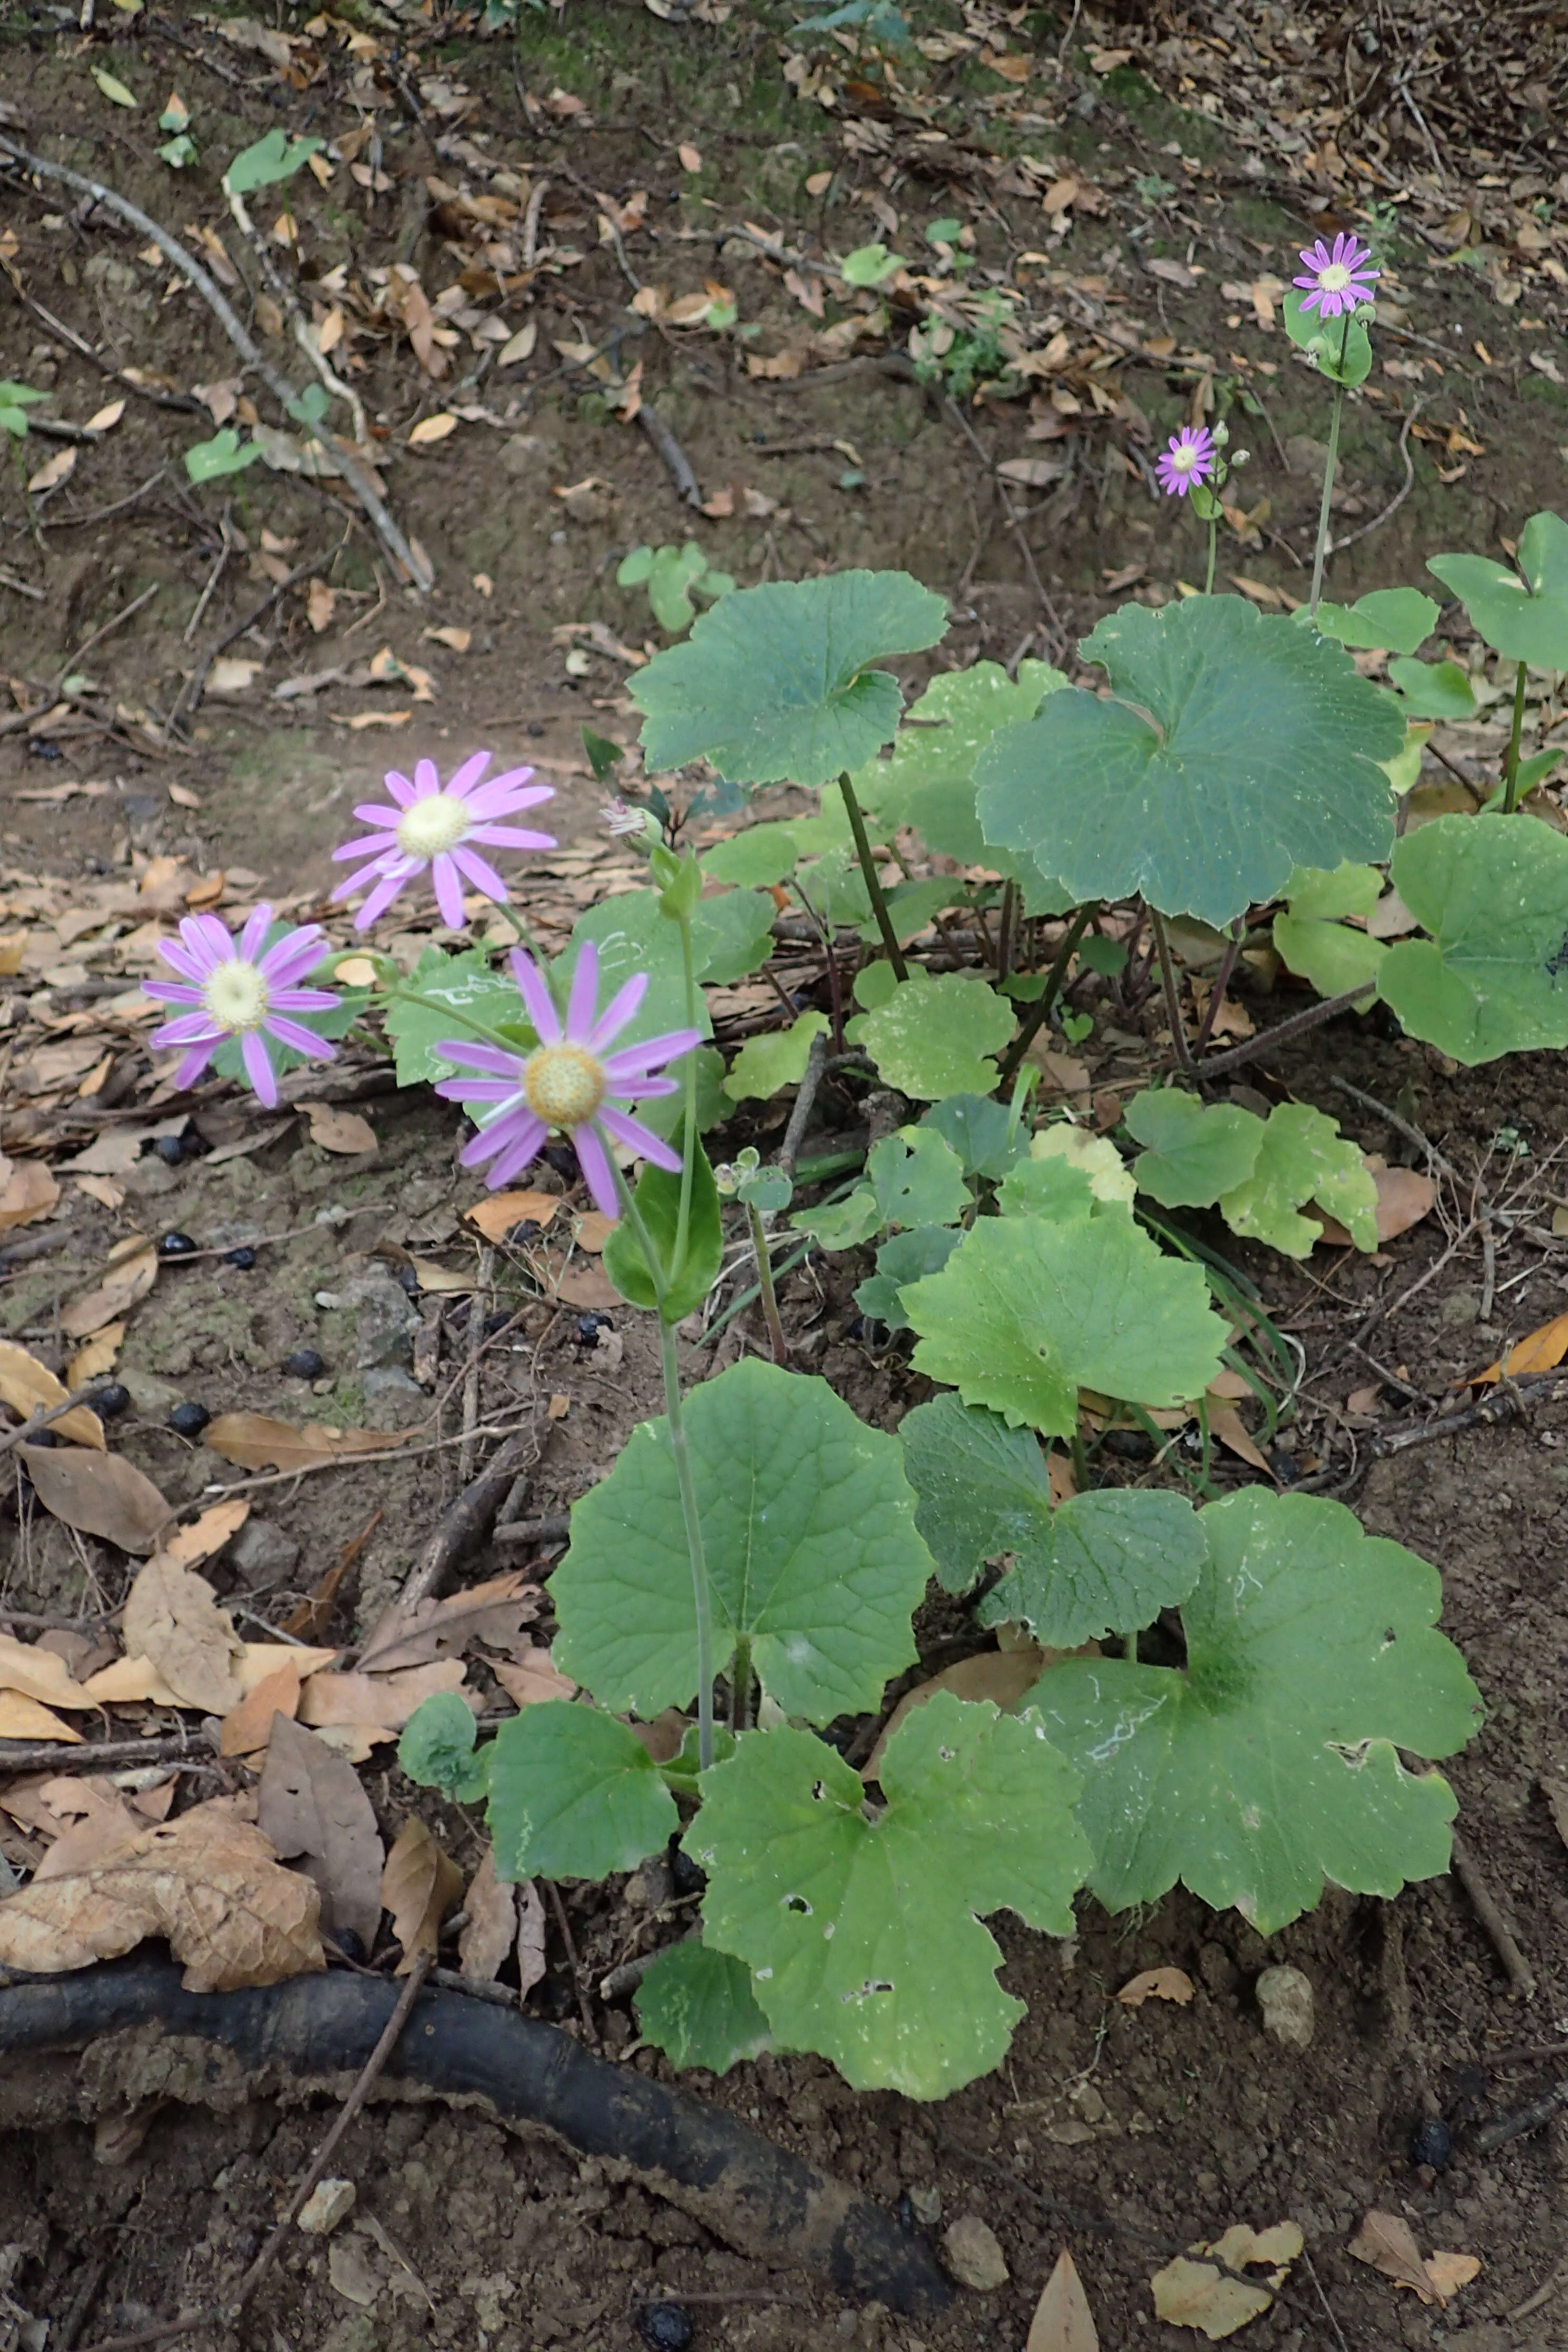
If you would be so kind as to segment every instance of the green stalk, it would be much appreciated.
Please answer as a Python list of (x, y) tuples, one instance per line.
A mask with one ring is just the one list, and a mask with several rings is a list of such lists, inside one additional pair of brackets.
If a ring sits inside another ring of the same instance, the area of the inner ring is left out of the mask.
[(1126, 1633), (1123, 1638), (1123, 1655), (1126, 1662), (1135, 1665), (1139, 1663), (1138, 1654), (1138, 1632), (1134, 1630)]
[[(675, 1327), (668, 1318), (668, 1280), (625, 1177), (612, 1159), (611, 1163), (624, 1215), (645, 1259), (655, 1293), (660, 1338), (660, 1353), (671, 1448), (676, 1468), (692, 1578), (697, 1628), (700, 1764), (706, 1770), (714, 1759), (712, 1635), (710, 1586), (698, 1504), (682, 1412)], [(608, 1139), (598, 1130), (608, 1154)]]
[[(695, 1045), (686, 1055), (682, 1171), (676, 1239), (669, 1279), (672, 1285), (679, 1282), (685, 1269), (689, 1244), (689, 1217), (697, 1135), (696, 1108), (697, 1071)], [(699, 992), (696, 980), (690, 916), (683, 912), (679, 918), (684, 974), (687, 1027), (700, 1028)]]
[[(1318, 528), (1311, 587), (1308, 610), (1310, 618), (1315, 615), (1320, 602), (1329, 537), (1331, 500), (1334, 479), (1344, 391), (1342, 382), (1335, 385), (1326, 467)], [(1342, 374), (1348, 345), (1348, 334), (1353, 313), (1346, 310), (1342, 334), (1340, 366)]]
[(1522, 661), (1518, 664), (1510, 737), (1505, 758), (1503, 814), (1513, 814), (1517, 807), (1521, 740), (1524, 709), (1527, 673), (1527, 664)]
[(769, 1253), (769, 1239), (759, 1210), (750, 1201), (745, 1204), (759, 1269), (759, 1288), (774, 1364), (782, 1364), (786, 1360), (787, 1346), (780, 1316)]
[(998, 1087), (1008, 1085), (1016, 1076), (1029, 1045), (1046, 1022), (1064, 983), (1070, 961), (1098, 908), (1099, 901), (1090, 901), (1076, 912), (1048, 971), (1040, 996), (1035, 1001), (1018, 1033), (999, 1066)]
[(1216, 563), (1217, 529), (1217, 518), (1211, 515), (1208, 527), (1208, 548), (1205, 591), (1205, 595), (1212, 594)]
[(856, 846), (858, 856), (882, 940), (896, 977), (901, 982), (907, 979), (908, 971), (875, 866), (863, 815), (847, 769), (840, 773), (839, 783)]

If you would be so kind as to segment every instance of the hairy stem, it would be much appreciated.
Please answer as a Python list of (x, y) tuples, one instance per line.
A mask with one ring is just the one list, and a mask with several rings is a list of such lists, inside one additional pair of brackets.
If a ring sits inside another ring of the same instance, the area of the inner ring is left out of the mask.
[(1208, 544), (1205, 592), (1205, 595), (1212, 594), (1215, 572), (1217, 541), (1217, 517), (1211, 515), (1208, 525)]
[[(669, 1279), (673, 1286), (684, 1273), (689, 1246), (690, 1205), (697, 1140), (696, 1098), (697, 1082), (696, 1047), (692, 1047), (686, 1055), (681, 1184), (674, 1253)], [(700, 1028), (700, 996), (696, 979), (690, 917), (683, 913), (679, 919), (682, 949), (687, 1027)]]
[(1017, 897), (1016, 886), (1011, 879), (1005, 883), (998, 916), (997, 975), (999, 981), (1006, 978), (1011, 967), (1012, 943)]
[(691, 1570), (696, 1612), (700, 1768), (709, 1769), (714, 1759), (714, 1722), (711, 1612), (708, 1573), (694, 1480), (682, 1414), (675, 1328), (659, 1315), (661, 1360), (671, 1447), (676, 1467)]
[[(1344, 393), (1342, 382), (1335, 384), (1324, 479), (1320, 512), (1308, 616), (1314, 616), (1319, 606), (1330, 534), (1330, 515)], [(1352, 314), (1347, 310), (1342, 333), (1339, 367), (1343, 370)]]
[(1181, 1014), (1179, 990), (1163, 919), (1159, 912), (1150, 907), (1150, 920), (1159, 959), (1164, 998), (1173, 1048), (1179, 1066), (1189, 1076), (1195, 1075), (1195, 1066)]
[(1135, 1629), (1127, 1633), (1123, 1638), (1123, 1655), (1126, 1662), (1135, 1665), (1139, 1663), (1138, 1653), (1138, 1633)]
[(1524, 709), (1527, 675), (1527, 665), (1521, 660), (1518, 666), (1513, 705), (1510, 736), (1505, 757), (1503, 814), (1513, 814), (1517, 808), (1521, 740)]
[(909, 974), (875, 866), (862, 813), (847, 769), (840, 773), (839, 783), (858, 856), (881, 938), (897, 979), (903, 982)]
[(751, 1202), (746, 1202), (748, 1220), (758, 1263), (760, 1294), (774, 1363), (783, 1364), (786, 1360), (787, 1347), (778, 1307), (769, 1252), (769, 1240), (760, 1211)]
[(1073, 956), (1098, 908), (1098, 902), (1090, 902), (1077, 911), (1048, 970), (1043, 988), (1003, 1059), (999, 1068), (998, 1087), (1008, 1085), (1015, 1076), (1032, 1041), (1042, 1027), (1059, 994)]

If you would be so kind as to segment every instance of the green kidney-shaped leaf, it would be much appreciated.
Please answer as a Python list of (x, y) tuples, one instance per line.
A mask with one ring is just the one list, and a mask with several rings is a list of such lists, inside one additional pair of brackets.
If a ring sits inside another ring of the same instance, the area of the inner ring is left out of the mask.
[[(1288, 970), (1308, 980), (1320, 995), (1328, 998), (1376, 981), (1387, 949), (1363, 930), (1339, 922), (1300, 919), (1292, 912), (1275, 917), (1271, 941)], [(1363, 1015), (1372, 1010), (1377, 998), (1371, 992), (1350, 1009)]]
[[(1058, 1223), (1086, 1220), (1095, 1212), (1096, 1197), (1090, 1169), (1063, 1156), (1037, 1157), (1029, 1156), (1016, 1161), (1007, 1171), (996, 1192), (996, 1207), (1003, 1215), (1032, 1217)], [(1116, 1147), (1107, 1146), (1114, 1156)]]
[(896, 1234), (878, 1250), (875, 1273), (857, 1286), (854, 1297), (862, 1315), (881, 1320), (890, 1332), (910, 1328), (900, 1296), (905, 1286), (942, 1270), (962, 1236), (953, 1226), (918, 1226)]
[(225, 427), (207, 440), (192, 446), (184, 452), (184, 465), (191, 482), (198, 484), (242, 471), (263, 456), (260, 445), (253, 440), (242, 444), (234, 427)]
[(1490, 1060), (1505, 1053), (1568, 1046), (1568, 840), (1531, 815), (1444, 817), (1400, 840), (1390, 868), (1394, 887), (1432, 938), (1395, 941), (1380, 969), (1379, 992), (1407, 1031), (1468, 1066)]
[(814, 1208), (795, 1213), (790, 1219), (792, 1228), (811, 1234), (824, 1249), (837, 1252), (857, 1247), (880, 1231), (883, 1223), (876, 1197), (868, 1185), (859, 1184), (843, 1201), (827, 1201)]
[(1447, 1867), (1454, 1798), (1440, 1776), (1408, 1774), (1395, 1749), (1437, 1759), (1458, 1750), (1479, 1727), (1481, 1706), (1458, 1651), (1433, 1628), (1442, 1601), (1438, 1571), (1393, 1542), (1364, 1536), (1351, 1511), (1333, 1502), (1247, 1488), (1200, 1514), (1209, 1554), (1196, 1591), (1181, 1609), (1188, 1657), (1183, 1670), (1102, 1660), (1061, 1662), (1029, 1694), (1052, 1738), (1086, 1775), (1079, 1813), (1097, 1858), (1089, 1885), (1110, 1910), (1155, 1900), (1179, 1879), (1215, 1909), (1234, 1906), (1267, 1936), (1317, 1902), (1324, 1882), (1384, 1896)]
[(385, 1028), (394, 1043), (397, 1085), (404, 1087), (453, 1076), (455, 1066), (435, 1054), (437, 1043), (473, 1036), (464, 1014), (490, 1029), (503, 1028), (518, 1036), (520, 1054), (527, 1052), (536, 1041), (513, 980), (484, 950), (469, 950), (450, 955), (435, 946), (426, 948), (407, 982), (410, 989), (434, 1004), (411, 1003), (394, 991), (386, 1002)]
[(1047, 1434), (1069, 1435), (1076, 1427), (1080, 1386), (1149, 1406), (1168, 1407), (1203, 1394), (1217, 1372), (1227, 1328), (1209, 1307), (1207, 1285), (1197, 1265), (1167, 1257), (1129, 1216), (1110, 1214), (1062, 1226), (1026, 1217), (983, 1218), (973, 1227), (941, 1274), (907, 1286), (901, 1294), (904, 1311), (921, 1337), (912, 1358), (917, 1369), (958, 1389), (966, 1403), (988, 1406), (1015, 1426), (1027, 1423)]
[(879, 1140), (867, 1156), (866, 1171), (885, 1227), (954, 1224), (971, 1205), (971, 1196), (964, 1181), (962, 1161), (942, 1137), (928, 1128), (911, 1127)]
[(630, 1868), (665, 1844), (679, 1824), (675, 1802), (646, 1746), (614, 1716), (576, 1702), (552, 1700), (535, 1703), (501, 1725), (490, 1749), (489, 1820), (498, 1877), (521, 1882), (532, 1876), (598, 1878)]
[(456, 1801), (468, 1802), (480, 1799), (487, 1792), (491, 1748), (476, 1751), (476, 1724), (472, 1709), (455, 1690), (434, 1693), (416, 1707), (405, 1727), (398, 1746), (398, 1763), (405, 1774), (421, 1786), (436, 1787)]
[[(663, 1311), (666, 1321), (677, 1323), (700, 1305), (718, 1280), (722, 1262), (723, 1244), (718, 1192), (711, 1166), (700, 1141), (677, 1146), (693, 1153), (686, 1261), (668, 1289)], [(668, 1282), (678, 1236), (682, 1175), (649, 1164), (646, 1164), (633, 1197)], [(656, 1311), (657, 1296), (642, 1248), (625, 1216), (612, 1229), (602, 1255), (605, 1272), (621, 1296), (641, 1309)]]
[[(786, 1713), (816, 1721), (879, 1706), (885, 1681), (915, 1658), (910, 1622), (931, 1572), (897, 1439), (861, 1423), (822, 1381), (747, 1359), (690, 1391), (684, 1414), (711, 1591), (715, 1671), (722, 1671), (739, 1634), (751, 1639), (754, 1667), (765, 1690)], [(571, 1548), (551, 1581), (559, 1622), (556, 1661), (608, 1707), (648, 1717), (689, 1699), (696, 1686), (696, 1628), (691, 1574), (667, 1421), (637, 1427), (608, 1475), (573, 1507)]]
[[(998, 663), (985, 662), (938, 676), (911, 707), (889, 759), (856, 778), (858, 792), (875, 807), (884, 827), (913, 826), (930, 849), (969, 865), (983, 863), (997, 870), (976, 814), (974, 772), (979, 753), (998, 733), (1033, 719), (1047, 696), (1067, 686), (1066, 677), (1045, 663), (1025, 661), (1015, 682)], [(1015, 861), (1005, 861), (999, 870), (1011, 874)]]
[(758, 1097), (766, 1098), (804, 1079), (813, 1040), (828, 1030), (827, 1017), (819, 1012), (807, 1011), (785, 1031), (766, 1033), (742, 1045), (723, 1083), (723, 1093), (733, 1102)]
[(700, 982), (727, 986), (758, 969), (773, 952), (772, 927), (777, 911), (771, 896), (762, 890), (731, 889), (700, 902), (693, 918), (694, 960)]
[(1264, 1120), (1237, 1105), (1205, 1105), (1190, 1094), (1169, 1088), (1144, 1091), (1128, 1102), (1124, 1117), (1131, 1134), (1144, 1149), (1132, 1169), (1138, 1188), (1167, 1207), (1207, 1207), (1251, 1176), (1263, 1142)]
[(801, 583), (773, 583), (726, 596), (698, 620), (686, 641), (661, 653), (633, 677), (629, 691), (646, 717), (641, 737), (648, 769), (662, 772), (704, 757), (734, 782), (789, 782), (818, 786), (868, 761), (897, 730), (902, 698), (897, 678), (868, 665), (932, 646), (946, 628), (946, 603), (903, 572), (851, 571)]
[(997, 1055), (1015, 1032), (1015, 1016), (1007, 1002), (984, 982), (959, 972), (931, 976), (917, 967), (883, 1003), (855, 1022), (855, 1037), (870, 1055), (882, 1078), (899, 1091), (927, 1101), (955, 1094), (986, 1094), (998, 1084)]
[(900, 1424), (907, 1472), (919, 1497), (916, 1519), (935, 1559), (940, 1580), (951, 1592), (968, 1590), (987, 1560), (1010, 1551), (1016, 1563), (981, 1606), (983, 1623), (1023, 1621), (1047, 1646), (1066, 1647), (1142, 1626), (1193, 1590), (1205, 1552), (1192, 1506), (1180, 1496), (1107, 1489), (1079, 1496), (1053, 1508), (1046, 1464), (1033, 1433), (1009, 1428), (999, 1416), (948, 1395), (914, 1409)]
[(1028, 726), (1008, 730), (979, 755), (978, 812), (988, 840), (1033, 854), (1042, 872), (1060, 878), (1078, 900), (1142, 894), (1165, 914), (1189, 913), (1216, 927), (1278, 893), (1295, 866), (1336, 866), (1344, 857), (1381, 861), (1393, 840), (1393, 793), (1379, 761), (1394, 757), (1404, 742), (1404, 716), (1394, 698), (1360, 677), (1343, 650), (1282, 617), (1264, 618), (1241, 598), (1194, 598), (1156, 612), (1131, 604), (1102, 621), (1080, 650), (1110, 671), (1112, 699), (1079, 688), (1053, 694)]
[(223, 178), (228, 193), (243, 195), (258, 188), (290, 178), (325, 142), (317, 137), (289, 138), (280, 128), (274, 128), (234, 158)]
[(1340, 1133), (1335, 1120), (1308, 1105), (1277, 1105), (1266, 1123), (1252, 1175), (1219, 1199), (1220, 1212), (1236, 1233), (1262, 1241), (1293, 1257), (1307, 1256), (1323, 1228), (1298, 1213), (1310, 1200), (1347, 1227), (1357, 1248), (1369, 1252), (1376, 1247), (1376, 1186), (1358, 1148)]
[(1037, 1718), (1002, 1717), (991, 1704), (965, 1705), (943, 1692), (910, 1715), (889, 1742), (879, 1774), (887, 1809), (868, 1822), (860, 1778), (824, 1742), (788, 1727), (748, 1737), (730, 1761), (702, 1775), (703, 1809), (687, 1843), (710, 1880), (703, 1908), (705, 1938), (748, 1962), (756, 1996), (783, 2043), (827, 2055), (856, 2089), (893, 2088), (922, 2100), (942, 2097), (1000, 2063), (1023, 2008), (995, 1983), (1002, 1955), (980, 1916), (1006, 1906), (1033, 1926), (1061, 1936), (1072, 1930), (1071, 1896), (1090, 1859), (1071, 1809), (1079, 1780), (1047, 1743)]
[(960, 1158), (965, 1177), (979, 1175), (993, 1181), (1000, 1180), (1028, 1145), (1028, 1130), (1019, 1128), (1006, 1106), (986, 1097), (961, 1093), (933, 1104), (921, 1116), (920, 1125), (940, 1133)]
[(1427, 568), (1463, 601), (1477, 630), (1503, 657), (1549, 670), (1568, 669), (1568, 521), (1545, 510), (1531, 518), (1520, 538), (1518, 572), (1488, 559), (1464, 553), (1430, 558)]
[(1321, 635), (1332, 637), (1346, 646), (1363, 649), (1379, 648), (1399, 656), (1412, 656), (1436, 628), (1440, 607), (1422, 592), (1409, 588), (1373, 591), (1350, 606), (1322, 602), (1311, 622)]
[(1431, 664), (1410, 658), (1396, 658), (1389, 663), (1389, 677), (1404, 701), (1408, 718), (1418, 719), (1463, 719), (1474, 717), (1477, 707), (1468, 675), (1458, 663), (1448, 658)]
[(769, 822), (755, 825), (711, 846), (699, 859), (705, 877), (741, 887), (765, 888), (786, 880), (793, 874), (802, 849), (794, 832), (783, 823)]
[(771, 2045), (771, 2028), (753, 1994), (750, 1971), (742, 1960), (689, 1938), (666, 1948), (642, 1979), (634, 1999), (642, 2036), (665, 2053), (678, 2068), (702, 2067), (721, 2076), (737, 2063), (753, 2059)]

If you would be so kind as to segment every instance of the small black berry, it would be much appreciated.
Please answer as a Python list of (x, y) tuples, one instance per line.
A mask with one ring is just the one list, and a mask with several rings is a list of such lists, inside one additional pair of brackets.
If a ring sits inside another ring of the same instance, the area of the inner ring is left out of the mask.
[(313, 1381), (324, 1375), (327, 1370), (325, 1360), (315, 1349), (307, 1347), (293, 1351), (283, 1362), (282, 1370), (287, 1377)]
[(122, 1384), (115, 1381), (98, 1391), (91, 1401), (92, 1408), (100, 1418), (115, 1418), (126, 1412), (132, 1402), (129, 1390)]
[(706, 1874), (679, 1844), (671, 1844), (669, 1857), (672, 1885), (677, 1895), (686, 1897), (702, 1892), (707, 1886)]
[(539, 2011), (547, 2020), (557, 2022), (576, 2011), (574, 1988), (563, 1976), (548, 1975), (539, 1984), (536, 1996)]
[(156, 1244), (156, 1254), (160, 1259), (173, 1259), (189, 1256), (196, 1253), (198, 1245), (192, 1237), (180, 1232), (173, 1231), (162, 1234)]
[(154, 1152), (164, 1163), (172, 1166), (178, 1164), (183, 1156), (180, 1139), (176, 1136), (165, 1135), (155, 1139), (153, 1144)]
[(193, 1439), (197, 1438), (212, 1420), (211, 1413), (205, 1406), (195, 1401), (186, 1401), (172, 1408), (169, 1417), (170, 1424), (179, 1435)]
[(897, 2220), (901, 2230), (910, 2234), (914, 2233), (918, 2225), (911, 2199), (907, 2189), (900, 2193), (895, 2210)]
[(224, 1262), (241, 1270), (250, 1270), (256, 1265), (256, 1250), (248, 1245), (241, 1245), (226, 1253)]
[(1453, 2152), (1452, 2136), (1448, 2126), (1440, 2117), (1426, 2117), (1417, 2124), (1412, 2134), (1411, 2151), (1413, 2162), (1438, 2171), (1445, 2169), (1451, 2160)]
[(338, 1926), (332, 1930), (332, 1940), (346, 1958), (363, 1964), (367, 1957), (363, 1940), (359, 1932), (352, 1927)]
[(694, 2340), (692, 2324), (685, 2310), (679, 2304), (662, 2302), (645, 2305), (638, 2315), (637, 2332), (643, 2343), (657, 2352), (685, 2352)]
[(598, 1331), (604, 1319), (593, 1313), (579, 1315), (576, 1320), (577, 1341), (580, 1346), (590, 1348), (596, 1346)]
[(514, 1309), (500, 1307), (491, 1311), (486, 1318), (483, 1328), (488, 1337), (505, 1329), (514, 1319)]
[(417, 1273), (412, 1265), (397, 1265), (393, 1269), (393, 1278), (409, 1297), (416, 1297), (418, 1294), (420, 1286)]

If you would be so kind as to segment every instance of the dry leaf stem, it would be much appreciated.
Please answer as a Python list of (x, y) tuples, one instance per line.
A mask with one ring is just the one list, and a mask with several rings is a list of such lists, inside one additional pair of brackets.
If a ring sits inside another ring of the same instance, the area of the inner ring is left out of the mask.
[(582, 1966), (562, 1898), (554, 1882), (543, 1881), (562, 1938), (572, 1977), (584, 2031), (590, 2046), (597, 2047), (599, 2039), (588, 2003)]
[[(1534, 1976), (1508, 1926), (1469, 1849), (1456, 1832), (1452, 1840), (1452, 1870), (1468, 1897), (1515, 1991), (1527, 2000), (1532, 1998), (1536, 1989)], [(1568, 2090), (1560, 2104), (1568, 2105)]]

